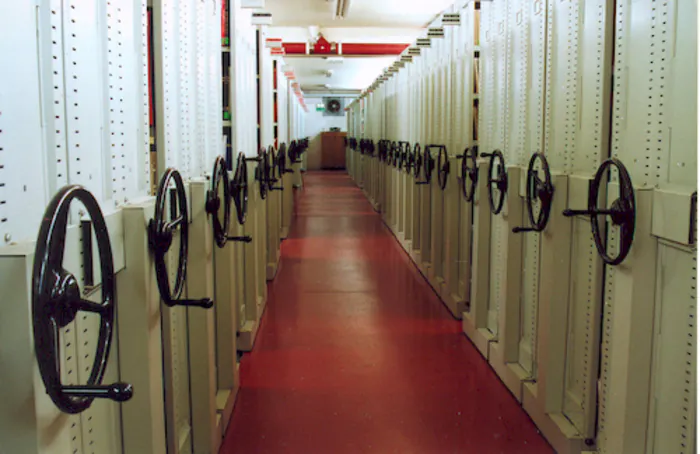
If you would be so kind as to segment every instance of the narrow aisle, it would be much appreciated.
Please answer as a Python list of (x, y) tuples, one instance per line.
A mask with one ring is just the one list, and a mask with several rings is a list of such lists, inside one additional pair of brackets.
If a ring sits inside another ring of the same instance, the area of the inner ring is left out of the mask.
[(241, 366), (241, 390), (221, 453), (479, 453), (548, 453), (552, 451), (523, 411), (462, 332), (460, 323), (454, 320), (407, 257), (362, 194), (345, 173), (320, 172), (307, 174), (290, 238), (283, 243), (281, 272), (270, 287), (269, 301), (253, 354), (244, 356)]

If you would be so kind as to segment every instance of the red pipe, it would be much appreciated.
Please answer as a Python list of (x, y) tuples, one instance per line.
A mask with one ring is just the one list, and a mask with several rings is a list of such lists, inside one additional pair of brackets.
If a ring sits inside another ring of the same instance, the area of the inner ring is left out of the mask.
[[(342, 55), (400, 55), (410, 44), (395, 44), (373, 43), (338, 43), (338, 48), (342, 50)], [(306, 54), (307, 43), (282, 43), (283, 47), (287, 55), (294, 54)], [(329, 55), (327, 54), (318, 54), (321, 55)]]
[(307, 44), (305, 43), (283, 43), (282, 45), (284, 49), (286, 54), (306, 54), (306, 50)]
[(393, 44), (371, 43), (344, 43), (342, 46), (342, 55), (399, 55), (410, 45), (406, 44)]

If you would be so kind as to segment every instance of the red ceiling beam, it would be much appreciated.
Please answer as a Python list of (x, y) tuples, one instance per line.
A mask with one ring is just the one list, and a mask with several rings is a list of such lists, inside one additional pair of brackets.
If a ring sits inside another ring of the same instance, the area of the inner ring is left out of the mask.
[[(327, 50), (324, 45), (322, 52), (313, 52), (313, 48), (309, 47), (310, 55), (340, 55), (357, 56), (400, 55), (410, 44), (382, 43), (334, 43)], [(303, 55), (307, 54), (307, 43), (282, 43), (286, 55)]]

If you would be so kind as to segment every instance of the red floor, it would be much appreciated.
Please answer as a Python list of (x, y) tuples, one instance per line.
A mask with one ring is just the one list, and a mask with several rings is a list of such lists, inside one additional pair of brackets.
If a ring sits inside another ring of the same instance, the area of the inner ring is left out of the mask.
[(411, 263), (386, 227), (345, 173), (308, 173), (290, 236), (283, 244), (281, 270), (270, 287), (269, 300), (253, 353), (244, 356), (241, 363), (241, 390), (221, 453), (479, 453), (552, 453), (552, 449), (466, 337), (462, 334), (460, 322), (454, 320)]

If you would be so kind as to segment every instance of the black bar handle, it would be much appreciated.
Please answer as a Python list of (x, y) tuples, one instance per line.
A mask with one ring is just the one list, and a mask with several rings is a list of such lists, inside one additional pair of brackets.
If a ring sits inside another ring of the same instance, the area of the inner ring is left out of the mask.
[(613, 210), (575, 210), (567, 209), (562, 212), (565, 217), (571, 217), (581, 215), (585, 216), (600, 215), (612, 215), (618, 213)]
[(690, 226), (689, 227), (689, 240), (688, 245), (695, 245), (695, 239), (696, 233), (695, 233), (697, 221), (697, 216), (698, 194), (696, 190), (691, 196)]
[(246, 162), (261, 162), (262, 160), (262, 158), (260, 157), (247, 157), (245, 158), (244, 158)]
[(512, 229), (513, 234), (514, 233), (520, 233), (537, 231), (537, 229), (530, 227), (516, 227)]
[(273, 191), (283, 191), (284, 189), (284, 187), (269, 187), (268, 190)]
[(92, 222), (89, 220), (81, 220), (80, 226), (81, 234), (82, 256), (84, 275), (84, 284), (86, 287), (90, 287), (94, 286), (93, 250), (92, 245)]
[(252, 237), (250, 236), (234, 236), (232, 237), (227, 237), (228, 241), (251, 243), (252, 241)]
[(91, 398), (98, 398), (109, 399), (118, 402), (124, 402), (130, 400), (133, 395), (133, 385), (125, 383), (118, 382), (109, 385), (89, 386), (72, 385), (66, 386), (61, 386), (61, 392), (66, 395), (73, 397)]
[(164, 301), (165, 305), (169, 307), (175, 307), (179, 306), (186, 307), (200, 307), (205, 309), (209, 309), (213, 307), (213, 300), (209, 298), (202, 299), (187, 299)]
[(479, 156), (483, 158), (491, 157), (495, 154), (493, 153), (491, 153), (482, 152)]

